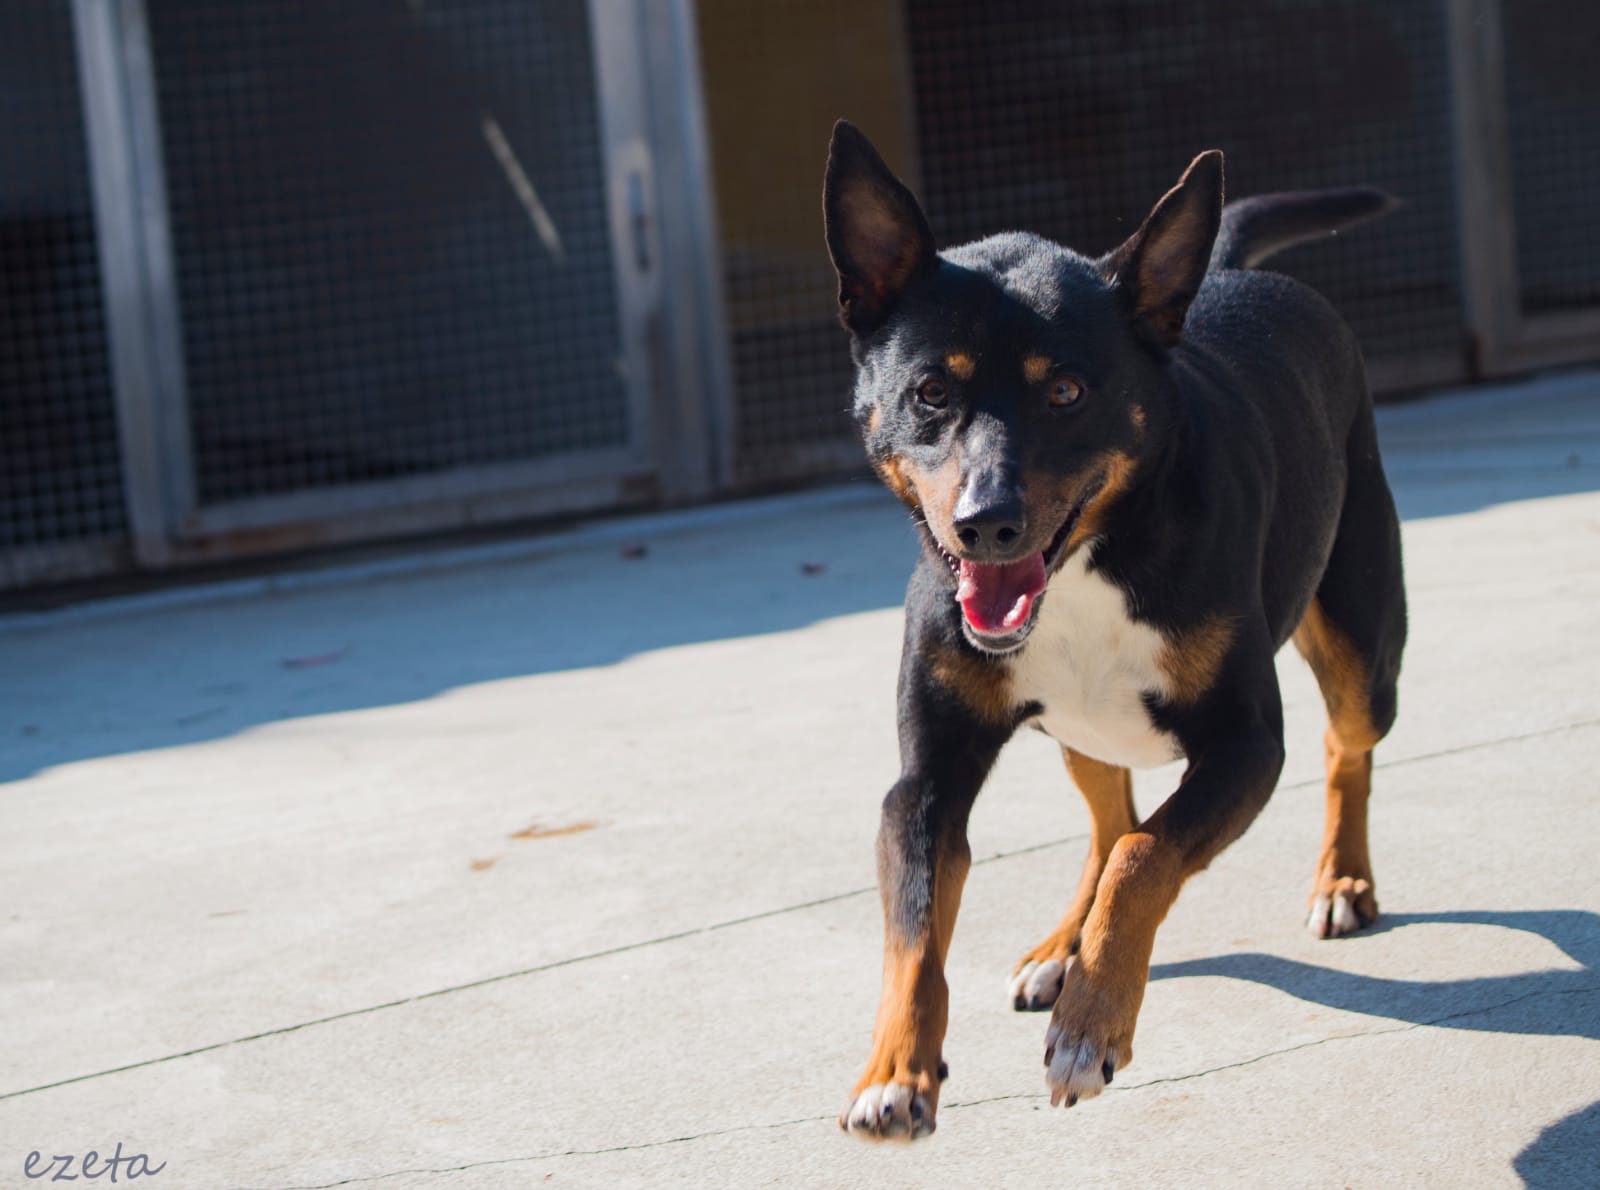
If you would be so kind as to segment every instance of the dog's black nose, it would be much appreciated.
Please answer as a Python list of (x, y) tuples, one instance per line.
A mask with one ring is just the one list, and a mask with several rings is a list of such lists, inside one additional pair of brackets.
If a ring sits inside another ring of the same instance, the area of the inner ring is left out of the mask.
[(962, 492), (953, 511), (953, 527), (965, 550), (975, 558), (981, 559), (990, 554), (1007, 554), (1016, 547), (1026, 528), (1025, 505), (1020, 487), (1010, 484), (969, 484)]

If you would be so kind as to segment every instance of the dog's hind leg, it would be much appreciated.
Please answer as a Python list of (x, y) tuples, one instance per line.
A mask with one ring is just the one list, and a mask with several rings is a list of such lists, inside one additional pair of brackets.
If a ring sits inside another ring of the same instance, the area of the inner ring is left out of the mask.
[(1063, 755), (1069, 774), (1086, 801), (1091, 815), (1090, 844), (1076, 893), (1065, 913), (1051, 933), (1018, 961), (1007, 991), (1016, 1011), (1049, 1011), (1060, 992), (1068, 962), (1078, 949), (1080, 931), (1091, 909), (1102, 872), (1117, 840), (1136, 826), (1137, 820), (1132, 794), (1131, 772), (1126, 768), (1109, 765), (1064, 747)]
[(1315, 673), (1328, 710), (1329, 725), (1325, 738), (1327, 779), (1325, 832), (1309, 905), (1307, 928), (1322, 939), (1352, 933), (1374, 922), (1379, 914), (1366, 832), (1373, 748), (1388, 733), (1396, 715), (1396, 687), (1406, 630), (1398, 519), (1378, 458), (1370, 410), (1361, 411), (1349, 447), (1349, 485), (1333, 549), (1318, 591), (1294, 635), (1295, 644)]

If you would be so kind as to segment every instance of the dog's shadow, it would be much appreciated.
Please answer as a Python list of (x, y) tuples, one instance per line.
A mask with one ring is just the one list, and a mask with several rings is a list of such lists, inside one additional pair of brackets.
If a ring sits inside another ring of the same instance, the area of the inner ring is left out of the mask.
[[(1361, 975), (1262, 953), (1240, 953), (1157, 965), (1151, 968), (1151, 980), (1189, 976), (1222, 976), (1270, 986), (1302, 1000), (1334, 1008), (1436, 1027), (1534, 1035), (1569, 1036), (1600, 1040), (1600, 1011), (1595, 1011), (1595, 994), (1600, 992), (1600, 914), (1583, 910), (1467, 911), (1387, 915), (1359, 938), (1425, 924), (1491, 925), (1533, 933), (1548, 939), (1579, 967), (1439, 981), (1399, 979)], [(1600, 1184), (1600, 1105), (1598, 1101), (1551, 1124), (1513, 1159), (1513, 1168), (1529, 1187), (1565, 1187)]]
[(1386, 915), (1358, 938), (1426, 924), (1468, 924), (1491, 925), (1533, 933), (1548, 939), (1580, 967), (1437, 981), (1387, 978), (1347, 972), (1264, 953), (1230, 954), (1152, 966), (1151, 980), (1189, 976), (1223, 976), (1267, 985), (1303, 1000), (1338, 1009), (1438, 1027), (1535, 1034), (1577, 1036), (1600, 1041), (1600, 1015), (1550, 1006), (1552, 998), (1600, 991), (1600, 914), (1582, 910), (1486, 911), (1465, 910), (1439, 913)]

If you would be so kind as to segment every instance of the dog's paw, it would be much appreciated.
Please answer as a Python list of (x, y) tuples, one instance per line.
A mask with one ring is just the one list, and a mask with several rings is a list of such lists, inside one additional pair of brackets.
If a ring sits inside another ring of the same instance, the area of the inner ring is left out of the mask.
[(1096, 985), (1077, 963), (1069, 968), (1047, 1032), (1044, 1059), (1052, 1106), (1064, 1105), (1070, 1108), (1081, 1099), (1096, 1097), (1132, 1059), (1132, 1039), (1140, 997), (1135, 996), (1132, 1003)]
[(1066, 973), (1075, 961), (1085, 909), (1076, 904), (1048, 936), (1018, 961), (1008, 985), (1008, 997), (1015, 1011), (1047, 1011), (1053, 1007), (1061, 991)]
[(1052, 1008), (1062, 989), (1065, 973), (1071, 959), (1048, 958), (1040, 959), (1026, 959), (1008, 984), (1008, 997), (1016, 1011), (1044, 1011)]
[[(937, 1087), (920, 1087), (906, 1082), (873, 1083), (860, 1089), (839, 1119), (841, 1129), (866, 1140), (916, 1140), (931, 1134), (936, 1130)], [(942, 1062), (939, 1071), (941, 1079), (948, 1073)]]
[(1076, 1038), (1052, 1024), (1047, 1032), (1045, 1058), (1051, 1105), (1073, 1107), (1082, 1099), (1098, 1096), (1113, 1080), (1116, 1069), (1120, 1066), (1118, 1048), (1089, 1038)]
[(1312, 934), (1321, 939), (1345, 936), (1372, 924), (1378, 919), (1378, 907), (1371, 879), (1348, 876), (1320, 882), (1312, 897), (1306, 924)]

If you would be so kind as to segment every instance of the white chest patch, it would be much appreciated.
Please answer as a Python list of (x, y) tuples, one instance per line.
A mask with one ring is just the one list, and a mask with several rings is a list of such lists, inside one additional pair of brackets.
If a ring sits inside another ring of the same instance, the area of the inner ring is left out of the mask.
[(1165, 643), (1156, 629), (1131, 619), (1123, 591), (1087, 569), (1087, 549), (1082, 549), (1050, 579), (1033, 631), (1011, 662), (1014, 697), (1039, 702), (1045, 709), (1035, 722), (1059, 742), (1103, 762), (1135, 768), (1158, 767), (1182, 756), (1176, 739), (1153, 724), (1142, 699), (1146, 692), (1169, 695), (1171, 681), (1158, 662)]

